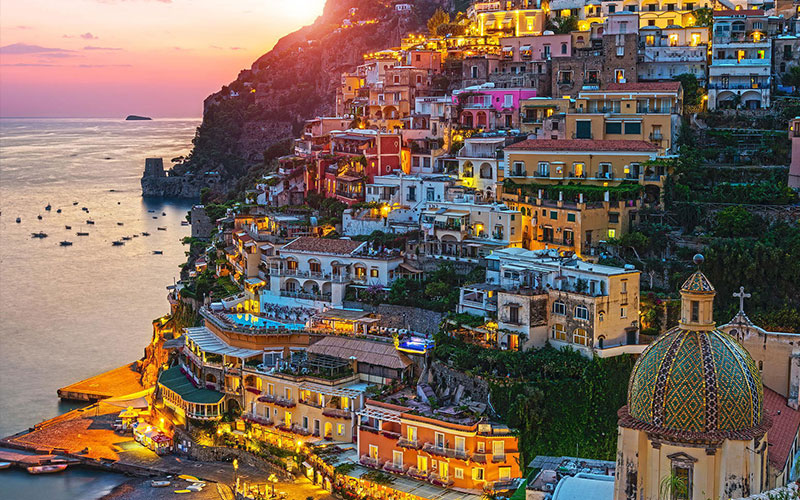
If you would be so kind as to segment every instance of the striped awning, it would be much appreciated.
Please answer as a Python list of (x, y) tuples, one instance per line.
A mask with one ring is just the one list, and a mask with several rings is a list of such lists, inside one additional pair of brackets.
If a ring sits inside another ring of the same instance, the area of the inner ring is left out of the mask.
[(263, 351), (233, 347), (223, 341), (206, 327), (195, 327), (193, 328), (186, 328), (184, 331), (186, 337), (197, 345), (201, 350), (205, 352), (236, 357), (244, 359), (262, 354)]

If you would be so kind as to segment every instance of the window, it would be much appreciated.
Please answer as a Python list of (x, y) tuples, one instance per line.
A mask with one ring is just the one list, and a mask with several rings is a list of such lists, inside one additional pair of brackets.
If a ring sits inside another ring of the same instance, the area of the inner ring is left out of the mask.
[(607, 122), (606, 124), (606, 128), (605, 133), (608, 134), (621, 134), (622, 132), (622, 123), (620, 122)]
[(519, 324), (519, 307), (515, 305), (509, 308), (509, 323), (514, 324)]
[(455, 450), (464, 452), (466, 448), (466, 442), (464, 437), (462, 436), (456, 436), (455, 439)]
[(477, 449), (478, 453), (485, 453), (485, 442), (481, 441), (477, 443)]
[(437, 432), (435, 434), (435, 446), (439, 448), (441, 448), (445, 447), (445, 437), (443, 433)]
[(599, 312), (598, 315), (598, 322), (603, 322), (604, 320), (604, 316), (605, 316), (603, 312)]
[(620, 310), (620, 318), (627, 318), (627, 308), (625, 307), (621, 307)]
[(513, 105), (513, 95), (511, 94), (504, 94), (503, 99), (504, 97), (503, 106), (503, 107), (508, 108), (512, 107)]
[(572, 71), (559, 71), (559, 75), (558, 82), (560, 84), (571, 84), (572, 82)]
[(627, 279), (624, 279), (620, 281), (621, 289), (621, 293), (627, 293)]
[(417, 469), (421, 472), (426, 472), (428, 468), (427, 466), (428, 464), (427, 458), (426, 456), (418, 455), (417, 458)]
[(454, 468), (454, 475), (456, 479), (463, 479), (464, 475), (463, 472), (464, 472), (462, 468)]
[(551, 220), (557, 220), (558, 218), (558, 212), (556, 211), (552, 211), (551, 209), (549, 216)]
[(691, 322), (696, 323), (699, 321), (699, 301), (697, 301), (693, 300), (692, 302), (691, 300)]
[(308, 417), (306, 416), (304, 416), (302, 420), (303, 424), (302, 425), (303, 429), (308, 429)]
[(501, 481), (510, 479), (511, 475), (511, 467), (499, 467), (499, 480), (502, 480)]
[(580, 120), (576, 122), (576, 126), (575, 139), (591, 139), (592, 137), (591, 127), (592, 123), (588, 120)]
[(573, 333), (573, 342), (580, 345), (589, 346), (589, 338), (588, 334), (586, 330), (582, 328), (576, 328)]
[(369, 457), (374, 459), (378, 459), (378, 446), (369, 444)]
[(513, 165), (512, 172), (511, 176), (524, 176), (526, 175), (525, 168), (525, 164), (522, 162), (514, 162)]
[(471, 69), (471, 78), (475, 79), (478, 78), (478, 70), (477, 66), (472, 66)]
[(285, 397), (287, 400), (291, 400), (292, 398), (292, 392), (290, 388), (285, 388)]
[(563, 324), (554, 324), (552, 327), (552, 338), (556, 340), (567, 341), (567, 336), (566, 331)]
[(545, 162), (539, 162), (537, 172), (538, 176), (543, 177), (549, 177), (549, 163)]
[(566, 306), (563, 302), (557, 301), (553, 303), (553, 313), (556, 314), (562, 315), (566, 315)]
[(641, 122), (626, 122), (624, 125), (625, 135), (637, 135), (641, 134)]
[(287, 427), (291, 427), (292, 423), (292, 413), (287, 411), (284, 416), (284, 425)]
[(585, 164), (583, 163), (573, 163), (573, 171), (572, 175), (575, 177), (584, 177), (585, 173)]
[(434, 201), (435, 193), (435, 189), (431, 187), (427, 187), (429, 188), (426, 188), (426, 201)]
[(585, 320), (589, 320), (589, 309), (584, 306), (576, 306), (575, 309), (575, 313), (574, 315), (576, 319)]
[(484, 469), (482, 468), (473, 468), (472, 470), (472, 474), (473, 480), (478, 481), (483, 481), (484, 479)]
[(608, 237), (611, 238), (615, 238), (616, 236), (616, 230), (614, 229), (608, 229)]
[(393, 450), (392, 457), (392, 462), (394, 466), (398, 467), (402, 467), (403, 465), (403, 451)]
[(373, 278), (378, 278), (379, 276), (379, 270), (376, 268), (372, 268), (370, 271), (370, 276)]
[(439, 464), (438, 473), (441, 479), (446, 480), (448, 479), (449, 475), (449, 464), (447, 461), (441, 460), (440, 459)]
[(407, 201), (411, 202), (415, 202), (416, 200), (416, 186), (409, 186), (407, 192)]
[(567, 44), (566, 43), (562, 43), (561, 46), (561, 53), (562, 55), (566, 55), (568, 50)]
[(614, 4), (610, 4), (608, 7), (608, 12), (611, 13), (615, 13), (616, 11), (616, 5)]
[(567, 216), (567, 221), (570, 222), (574, 222), (576, 221), (576, 217), (574, 213), (568, 213)]

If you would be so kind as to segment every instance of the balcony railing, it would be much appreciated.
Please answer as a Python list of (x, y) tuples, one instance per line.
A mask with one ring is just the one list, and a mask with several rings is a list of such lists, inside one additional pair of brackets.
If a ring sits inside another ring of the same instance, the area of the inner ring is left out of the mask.
[(413, 440), (406, 438), (402, 437), (398, 439), (397, 445), (398, 447), (407, 448), (418, 449), (421, 444), (418, 440)]
[(505, 452), (501, 453), (493, 453), (492, 456), (492, 461), (495, 462), (505, 462), (506, 460), (506, 456), (507, 456)]
[(318, 293), (318, 294), (306, 292), (289, 291), (285, 290), (281, 290), (280, 293), (281, 296), (286, 297), (296, 298), (310, 300), (330, 302), (332, 298), (331, 293)]
[(243, 414), (243, 419), (263, 425), (271, 426), (273, 423), (271, 419), (266, 417), (265, 416), (250, 412), (246, 412), (248, 413)]
[(274, 395), (265, 394), (257, 398), (259, 402), (272, 404), (283, 407), (290, 408), (296, 406), (296, 404), (294, 400), (276, 396)]
[(370, 457), (369, 455), (362, 455), (360, 458), (360, 463), (365, 466), (375, 468), (380, 468), (380, 464), (379, 459)]
[(401, 474), (405, 473), (407, 469), (403, 464), (396, 464), (391, 461), (387, 461), (383, 468), (385, 471), (390, 472)]
[(445, 487), (451, 486), (455, 482), (451, 478), (447, 477), (443, 477), (436, 473), (431, 472), (429, 476), (429, 481), (433, 484)]
[(428, 471), (419, 469), (411, 465), (406, 472), (407, 475), (414, 478), (425, 480), (428, 476)]
[(342, 409), (334, 408), (324, 408), (322, 412), (324, 416), (335, 418), (349, 419), (351, 415), (350, 411)]
[(469, 454), (464, 450), (455, 449), (442, 446), (438, 446), (433, 443), (425, 443), (422, 450), (431, 454), (451, 458), (458, 458), (463, 460), (467, 460), (469, 458)]

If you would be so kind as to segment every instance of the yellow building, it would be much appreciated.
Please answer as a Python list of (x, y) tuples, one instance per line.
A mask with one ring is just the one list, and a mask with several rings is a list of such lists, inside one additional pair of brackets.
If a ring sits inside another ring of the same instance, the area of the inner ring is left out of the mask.
[(566, 115), (566, 138), (580, 139), (648, 141), (657, 146), (660, 154), (677, 153), (674, 142), (679, 130), (683, 108), (683, 91), (679, 82), (641, 82), (637, 83), (611, 83), (602, 90), (581, 90), (575, 102), (575, 109)]
[(509, 36), (538, 35), (543, 32), (546, 20), (546, 12), (540, 8), (536, 8), (536, 1), (532, 0), (479, 1), (469, 7), (467, 14), (471, 21), (470, 34), (480, 36)]
[[(633, 369), (629, 383), (628, 404), (619, 410), (619, 427), (614, 500), (662, 498), (665, 477), (681, 484), (685, 492), (678, 496), (673, 488), (671, 498), (724, 499), (760, 493), (766, 489), (768, 444), (766, 435), (773, 422), (764, 410), (764, 393), (760, 373), (748, 352), (731, 336), (717, 329), (713, 320), (714, 287), (701, 272), (697, 270), (681, 287), (681, 315), (679, 325), (654, 341), (642, 354)], [(701, 263), (703, 257), (697, 256), (694, 262)]]
[(618, 238), (627, 233), (635, 222), (640, 203), (639, 199), (611, 201), (609, 192), (605, 194), (603, 201), (587, 201), (583, 194), (579, 194), (577, 200), (566, 200), (562, 191), (556, 199), (548, 199), (540, 188), (537, 193), (519, 194), (505, 190), (501, 197), (508, 206), (521, 212), (523, 216), (523, 246), (529, 250), (555, 249), (561, 252), (571, 252), (585, 259), (599, 255), (599, 244), (609, 238)]
[(607, 187), (612, 193), (612, 199), (619, 198), (615, 193), (632, 189), (621, 185), (636, 183), (643, 185), (646, 199), (650, 201), (659, 201), (667, 172), (665, 167), (648, 163), (657, 158), (658, 148), (649, 142), (634, 140), (629, 141), (580, 139), (552, 140), (524, 140), (505, 148), (506, 184), (525, 185), (550, 185), (574, 183), (589, 186)]

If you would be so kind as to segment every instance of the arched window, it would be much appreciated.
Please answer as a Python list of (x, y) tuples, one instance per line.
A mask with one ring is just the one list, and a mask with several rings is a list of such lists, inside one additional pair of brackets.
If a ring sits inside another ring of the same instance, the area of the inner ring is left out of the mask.
[(321, 264), (319, 260), (315, 259), (310, 259), (308, 262), (310, 272), (315, 273), (321, 273)]
[(288, 270), (292, 270), (292, 271), (296, 270), (298, 266), (298, 262), (295, 259), (291, 258), (287, 258), (286, 261), (286, 269)]
[(552, 332), (552, 338), (556, 340), (567, 341), (567, 336), (565, 328), (563, 324), (557, 324), (559, 323), (553, 325), (551, 330)]
[(553, 308), (552, 312), (555, 314), (564, 315), (566, 315), (566, 306), (563, 302), (559, 301), (557, 301), (553, 303)]
[(598, 322), (603, 322), (604, 320), (604, 312), (599, 312), (598, 315)]
[(582, 328), (576, 328), (573, 333), (573, 342), (580, 345), (589, 346), (590, 343), (588, 334), (586, 330)]

